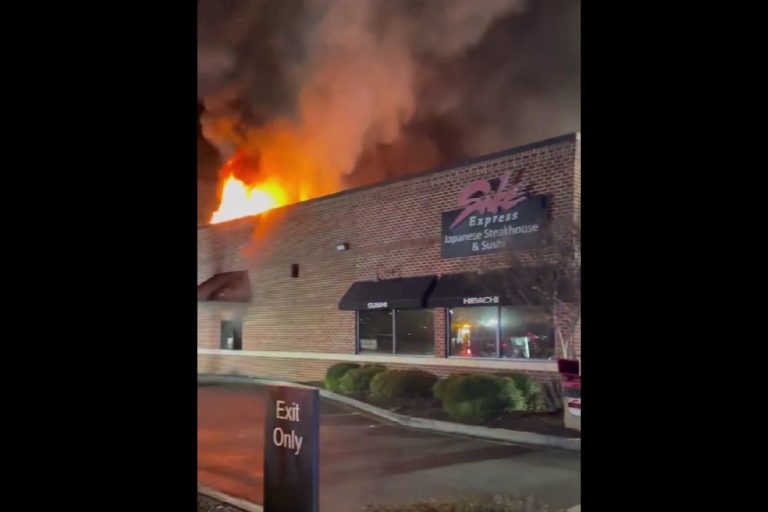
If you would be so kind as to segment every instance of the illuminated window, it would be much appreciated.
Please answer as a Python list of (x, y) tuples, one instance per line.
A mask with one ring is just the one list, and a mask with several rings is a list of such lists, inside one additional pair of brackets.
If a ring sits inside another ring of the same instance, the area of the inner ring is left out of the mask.
[(535, 359), (553, 359), (555, 355), (555, 346), (553, 332), (552, 316), (544, 309), (528, 307), (501, 307), (500, 356), (506, 358)]
[(451, 356), (472, 357), (495, 357), (519, 359), (551, 359), (555, 357), (552, 317), (544, 308), (500, 306), (479, 306), (477, 307), (456, 307), (449, 310), (448, 318), (449, 326), (449, 352)]
[(480, 306), (478, 307), (463, 307), (453, 308), (450, 313), (450, 351), (451, 355), (470, 357), (497, 357), (498, 319), (498, 306)]

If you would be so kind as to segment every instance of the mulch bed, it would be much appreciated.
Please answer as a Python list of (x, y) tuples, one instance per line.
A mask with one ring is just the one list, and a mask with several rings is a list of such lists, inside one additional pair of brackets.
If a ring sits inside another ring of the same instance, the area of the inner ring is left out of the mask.
[[(549, 435), (580, 438), (580, 431), (564, 428), (563, 412), (541, 413), (517, 411), (503, 414), (498, 418), (480, 426), (530, 432)], [(417, 399), (403, 399), (377, 400), (366, 396), (356, 398), (376, 406), (404, 415), (451, 422), (458, 422), (443, 410), (441, 404), (435, 400)]]
[(198, 494), (197, 501), (197, 512), (244, 512), (243, 510), (227, 504), (224, 504), (205, 495)]

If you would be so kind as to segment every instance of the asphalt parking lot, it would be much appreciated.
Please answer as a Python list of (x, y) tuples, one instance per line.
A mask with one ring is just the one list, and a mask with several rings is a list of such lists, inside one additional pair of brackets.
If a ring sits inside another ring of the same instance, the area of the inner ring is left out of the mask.
[[(580, 503), (580, 453), (502, 444), (480, 440), (413, 430), (381, 422), (331, 402), (321, 400), (320, 436), (320, 510), (343, 512), (358, 512), (363, 504), (406, 502), (410, 500), (499, 493), (517, 493), (532, 495), (554, 507), (570, 507)], [(198, 385), (198, 479), (201, 484), (255, 503), (262, 503), (263, 426), (265, 393), (259, 385)]]

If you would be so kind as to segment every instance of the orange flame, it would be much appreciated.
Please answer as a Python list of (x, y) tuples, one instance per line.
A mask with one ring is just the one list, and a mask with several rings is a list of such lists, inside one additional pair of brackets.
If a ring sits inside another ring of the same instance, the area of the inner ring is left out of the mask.
[(341, 174), (338, 170), (347, 167), (333, 158), (339, 153), (318, 143), (316, 138), (291, 122), (278, 120), (268, 125), (253, 129), (239, 141), (239, 150), (220, 170), (220, 203), (210, 222), (217, 223), (241, 217), (256, 215), (277, 207), (311, 199), (336, 192), (341, 189)]
[(249, 186), (232, 174), (224, 181), (219, 209), (212, 214), (211, 223), (218, 223), (243, 217), (257, 215), (268, 210), (284, 205), (288, 203), (285, 192), (277, 183), (268, 180), (257, 185)]

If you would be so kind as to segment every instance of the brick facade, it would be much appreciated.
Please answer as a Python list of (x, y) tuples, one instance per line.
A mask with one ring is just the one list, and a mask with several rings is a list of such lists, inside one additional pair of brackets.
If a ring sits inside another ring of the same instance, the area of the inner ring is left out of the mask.
[[(251, 304), (198, 303), (198, 349), (219, 349), (220, 323), (222, 319), (241, 318), (243, 323), (243, 351), (253, 355), (220, 353), (199, 355), (199, 373), (228, 373), (301, 380), (318, 379), (333, 361), (329, 359), (258, 357), (258, 352), (291, 352), (350, 355), (355, 353), (355, 312), (338, 310), (338, 302), (354, 281), (452, 273), (509, 266), (503, 253), (442, 260), (440, 252), (441, 213), (456, 209), (456, 195), (470, 180), (495, 179), (507, 171), (522, 171), (534, 194), (547, 194), (552, 219), (578, 218), (580, 206), (580, 141), (577, 133), (477, 159), (466, 164), (294, 204), (262, 215), (199, 228), (198, 233), (198, 284), (217, 273), (248, 269), (252, 287)], [(445, 308), (435, 309), (435, 358), (445, 358)], [(441, 374), (460, 370), (454, 365), (445, 367), (430, 365), (429, 370)], [(526, 362), (510, 362), (510, 368), (526, 371)], [(291, 264), (299, 264), (299, 278), (291, 277)], [(336, 244), (349, 243), (348, 251), (336, 251)], [(554, 363), (547, 370), (555, 371)]]

